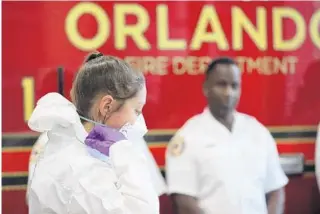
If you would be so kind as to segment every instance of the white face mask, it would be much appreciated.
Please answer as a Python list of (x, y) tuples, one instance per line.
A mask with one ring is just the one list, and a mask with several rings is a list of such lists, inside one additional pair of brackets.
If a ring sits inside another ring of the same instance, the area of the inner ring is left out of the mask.
[[(121, 127), (119, 131), (123, 134), (131, 141), (135, 141), (136, 139), (140, 140), (148, 131), (143, 115), (139, 115), (135, 123), (133, 124), (127, 123)], [(94, 124), (105, 126), (105, 125), (89, 119), (81, 116), (79, 117), (85, 120)]]
[(123, 126), (119, 131), (126, 135), (127, 138), (131, 141), (135, 141), (136, 139), (140, 140), (148, 131), (143, 115), (141, 115), (143, 114), (139, 115), (136, 121), (133, 125), (128, 123)]

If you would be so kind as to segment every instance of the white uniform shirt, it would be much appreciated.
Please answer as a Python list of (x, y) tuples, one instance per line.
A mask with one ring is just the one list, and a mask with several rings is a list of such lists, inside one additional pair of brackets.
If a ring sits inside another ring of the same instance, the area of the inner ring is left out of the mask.
[(318, 128), (316, 141), (315, 158), (315, 166), (316, 176), (318, 184), (319, 191), (320, 189), (320, 125), (319, 123)]
[(288, 183), (288, 179), (284, 173), (281, 167), (277, 150), (276, 143), (267, 129), (253, 117), (239, 113), (235, 113), (235, 120), (232, 133), (212, 116), (208, 109), (205, 109), (203, 113), (195, 116), (188, 120), (184, 126), (179, 130), (169, 144), (166, 155), (166, 174), (167, 178), (168, 192), (189, 195), (197, 198), (199, 202), (199, 206), (205, 214), (267, 214), (266, 198), (265, 195), (269, 192), (283, 187)]
[(47, 132), (48, 141), (43, 152), (39, 158), (32, 176), (29, 182), (29, 214), (47, 214), (51, 213), (64, 214), (153, 214), (159, 214), (159, 200), (157, 194), (152, 185), (149, 172), (148, 172), (144, 155), (137, 153), (134, 144), (126, 140), (118, 142), (111, 146), (108, 160), (103, 161), (93, 157), (89, 154), (88, 149), (83, 142), (87, 134), (83, 127), (72, 103), (67, 100), (57, 93), (50, 93), (39, 100), (37, 106), (32, 115), (28, 123), (30, 128), (35, 131), (43, 132)]

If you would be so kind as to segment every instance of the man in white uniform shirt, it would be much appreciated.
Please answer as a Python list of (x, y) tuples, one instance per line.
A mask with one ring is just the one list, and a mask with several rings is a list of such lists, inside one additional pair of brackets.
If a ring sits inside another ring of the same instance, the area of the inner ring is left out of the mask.
[(241, 72), (235, 62), (229, 58), (220, 58), (212, 61), (207, 70), (205, 81), (203, 85), (203, 91), (209, 106), (200, 114), (190, 118), (174, 136), (168, 146), (166, 154), (166, 170), (168, 190), (173, 199), (177, 214), (278, 214), (282, 214), (284, 209), (284, 187), (289, 182), (281, 167), (278, 153), (275, 141), (268, 130), (252, 116), (240, 113), (235, 110), (240, 97), (241, 87)]

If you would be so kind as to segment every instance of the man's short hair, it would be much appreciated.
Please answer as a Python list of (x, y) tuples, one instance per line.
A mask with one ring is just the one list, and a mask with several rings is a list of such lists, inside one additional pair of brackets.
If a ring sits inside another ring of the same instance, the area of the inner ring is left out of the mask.
[(207, 80), (208, 78), (208, 76), (214, 71), (216, 66), (220, 64), (225, 65), (237, 65), (236, 61), (229, 57), (220, 57), (213, 59), (210, 64), (209, 64), (205, 74), (206, 78)]

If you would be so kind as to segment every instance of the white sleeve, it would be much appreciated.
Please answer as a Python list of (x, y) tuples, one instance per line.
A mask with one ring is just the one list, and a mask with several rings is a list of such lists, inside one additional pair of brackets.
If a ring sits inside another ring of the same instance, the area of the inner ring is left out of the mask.
[(153, 184), (155, 189), (159, 196), (166, 193), (167, 191), (165, 181), (163, 176), (162, 175), (157, 163), (154, 158), (150, 150), (149, 149), (147, 144), (143, 138), (139, 138), (141, 139), (136, 139), (135, 144), (137, 144), (139, 146), (139, 150), (144, 154), (147, 160), (146, 162), (149, 170), (152, 181)]
[[(148, 173), (145, 169), (145, 162), (135, 153), (131, 142), (127, 141), (120, 141), (112, 146), (110, 151), (111, 169), (99, 166), (99, 165), (93, 167), (87, 175), (82, 177), (78, 190), (74, 193), (72, 202), (70, 204), (70, 209), (74, 213), (103, 214), (109, 213), (116, 214), (159, 214), (159, 199), (148, 177)], [(117, 178), (117, 182), (116, 184), (112, 178), (115, 172)]]
[(172, 139), (169, 143), (167, 148), (166, 155), (166, 176), (168, 189), (168, 193), (171, 194), (177, 193), (180, 194), (188, 195), (193, 197), (197, 197), (198, 193), (198, 185), (197, 168), (195, 158), (195, 152), (193, 148), (190, 148), (190, 144), (187, 144), (182, 136), (178, 132)]
[[(114, 214), (158, 214), (156, 207), (150, 207), (150, 204), (142, 198), (132, 196), (125, 194), (119, 186), (110, 179), (109, 179), (112, 175), (103, 168), (94, 167), (84, 178), (80, 180), (80, 184), (78, 189), (73, 194), (72, 199), (69, 204), (69, 209), (72, 213), (101, 214), (111, 213)], [(140, 191), (137, 188), (136, 191)]]
[(264, 188), (265, 186), (265, 193), (266, 193), (279, 189), (283, 187), (288, 183), (288, 179), (283, 170), (280, 163), (280, 159), (276, 143), (274, 139), (270, 133), (265, 127), (265, 136), (267, 151), (267, 170)]
[(320, 125), (319, 123), (318, 129), (316, 141), (315, 158), (315, 166), (316, 176), (318, 184), (319, 190), (320, 188)]
[(150, 173), (147, 166), (147, 161), (143, 153), (138, 153), (132, 142), (126, 141), (121, 141), (111, 146), (110, 157), (112, 163), (119, 181), (119, 190), (124, 198), (124, 202), (125, 206), (130, 207), (134, 213), (143, 214), (159, 214), (159, 200), (158, 195), (155, 189), (151, 180)]
[(34, 166), (38, 159), (40, 155), (44, 150), (45, 146), (48, 141), (47, 133), (46, 132), (41, 134), (33, 146), (32, 149), (29, 160), (29, 178), (33, 175), (34, 167)]
[(28, 205), (28, 198), (29, 190), (30, 180), (32, 177), (35, 169), (35, 165), (40, 155), (44, 150), (44, 148), (48, 140), (47, 135), (47, 133), (42, 133), (37, 140), (33, 146), (32, 149), (31, 154), (30, 152), (28, 171), (28, 178), (26, 196), (26, 202)]

